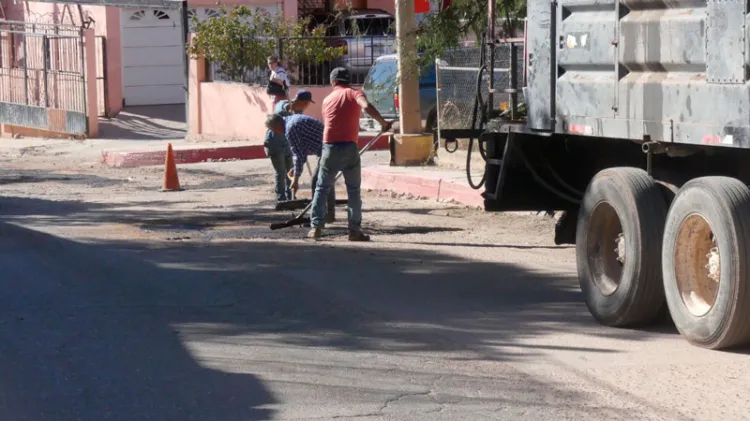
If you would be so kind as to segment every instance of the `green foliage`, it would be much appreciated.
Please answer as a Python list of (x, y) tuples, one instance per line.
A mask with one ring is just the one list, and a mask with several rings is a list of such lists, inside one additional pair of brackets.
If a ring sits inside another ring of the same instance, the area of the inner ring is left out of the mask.
[(325, 27), (310, 28), (309, 19), (303, 19), (296, 22), (288, 22), (282, 17), (272, 17), (265, 13), (254, 13), (243, 5), (231, 8), (219, 7), (219, 14), (202, 21), (193, 16), (192, 26), (195, 33), (192, 42), (188, 47), (188, 53), (192, 58), (203, 57), (212, 62), (219, 63), (220, 71), (232, 81), (244, 82), (249, 70), (266, 67), (267, 57), (278, 54), (279, 39), (283, 40), (283, 58), (285, 62), (296, 61), (323, 62), (339, 56), (344, 53), (342, 48), (330, 46), (322, 37), (325, 33)]
[[(488, 0), (454, 0), (451, 6), (440, 12), (428, 16), (417, 31), (417, 47), (423, 54), (419, 61), (422, 66), (430, 65), (434, 63), (435, 58), (440, 57), (446, 50), (459, 47), (462, 41), (473, 34), (479, 41), (488, 28)], [(526, 16), (526, 0), (496, 0), (496, 16), (498, 20), (497, 30), (499, 35), (512, 34), (523, 28), (523, 20)]]

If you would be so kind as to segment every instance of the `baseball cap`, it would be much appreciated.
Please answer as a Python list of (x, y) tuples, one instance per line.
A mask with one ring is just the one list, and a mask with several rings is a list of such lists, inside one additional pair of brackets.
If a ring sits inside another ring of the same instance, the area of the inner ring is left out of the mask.
[(341, 67), (337, 67), (331, 72), (330, 77), (331, 81), (337, 81), (346, 83), (350, 83), (350, 78), (349, 71), (345, 68)]
[(300, 90), (296, 93), (295, 100), (297, 100), (308, 101), (312, 103), (315, 103), (312, 98), (312, 95), (310, 91), (304, 90)]

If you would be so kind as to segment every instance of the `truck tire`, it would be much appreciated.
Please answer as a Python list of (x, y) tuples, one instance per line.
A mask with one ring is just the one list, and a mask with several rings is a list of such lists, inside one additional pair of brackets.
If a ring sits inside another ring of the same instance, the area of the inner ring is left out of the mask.
[(576, 233), (576, 258), (580, 285), (587, 307), (596, 320), (605, 325), (618, 327), (649, 324), (653, 322), (664, 302), (664, 297), (661, 267), (661, 244), (668, 206), (658, 185), (643, 169), (622, 167), (606, 169), (599, 172), (588, 185), (579, 211)]
[(750, 342), (750, 245), (750, 189), (738, 180), (726, 177), (704, 177), (692, 180), (684, 185), (675, 198), (669, 211), (665, 226), (662, 255), (665, 296), (671, 316), (679, 332), (692, 344), (711, 349), (722, 349)]

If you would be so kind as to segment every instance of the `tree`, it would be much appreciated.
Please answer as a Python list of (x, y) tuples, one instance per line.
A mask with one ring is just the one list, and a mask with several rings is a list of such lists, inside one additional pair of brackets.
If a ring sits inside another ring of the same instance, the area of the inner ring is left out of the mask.
[(191, 43), (188, 47), (188, 54), (194, 58), (203, 57), (219, 66), (219, 71), (232, 81), (247, 83), (249, 73), (253, 70), (266, 67), (267, 57), (278, 54), (279, 42), (284, 42), (284, 58), (287, 62), (296, 60), (318, 63), (333, 59), (343, 53), (343, 48), (330, 46), (323, 37), (325, 33), (325, 27), (310, 28), (309, 19), (302, 19), (296, 22), (290, 22), (281, 17), (274, 17), (262, 12), (254, 13), (244, 5), (231, 8), (220, 7), (218, 15), (201, 21), (194, 15), (192, 24), (195, 34)]
[[(459, 47), (461, 43), (468, 35), (473, 34), (478, 40), (486, 32), (488, 25), (488, 0), (453, 0), (450, 6), (443, 10), (427, 16), (417, 30), (417, 47), (422, 53), (420, 64), (424, 66), (433, 64), (435, 59), (443, 54), (446, 50)], [(526, 16), (526, 0), (495, 0), (496, 4), (497, 29), (499, 34), (515, 34), (518, 30), (523, 28), (523, 20)], [(430, 1), (442, 3), (442, 0), (432, 0)]]

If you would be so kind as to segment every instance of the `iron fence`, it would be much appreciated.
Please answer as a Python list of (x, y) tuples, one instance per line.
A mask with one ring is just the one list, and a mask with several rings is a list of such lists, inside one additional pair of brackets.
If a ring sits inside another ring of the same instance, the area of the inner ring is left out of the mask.
[[(396, 53), (396, 38), (391, 36), (337, 36), (316, 38), (306, 37), (278, 39), (274, 49), (275, 53), (281, 60), (287, 70), (292, 85), (316, 86), (325, 86), (330, 84), (330, 71), (336, 67), (344, 67), (349, 70), (354, 86), (363, 84), (366, 76), (373, 63), (381, 56)], [(266, 67), (248, 68), (241, 80), (233, 80), (223, 72), (221, 63), (209, 63), (209, 76), (212, 81), (229, 81), (264, 85), (267, 82), (270, 72)], [(321, 46), (343, 48), (343, 54), (330, 60), (321, 59), (317, 57), (310, 57), (308, 51), (319, 51)]]
[[(470, 46), (449, 51), (437, 61), (438, 114), (439, 130), (471, 130), (475, 104), (478, 94), (481, 106), (485, 107), (490, 96), (490, 59), (489, 48), (485, 46)], [(511, 105), (511, 90), (516, 90), (518, 103), (523, 102), (522, 92), (524, 68), (523, 42), (519, 41), (503, 43), (495, 46), (493, 79), (494, 85), (493, 110), (507, 111)], [(480, 69), (482, 66), (481, 59), (482, 48), (485, 49), (486, 67), (479, 78)], [(482, 111), (481, 107), (477, 112), (476, 122), (477, 128)], [(510, 65), (513, 57), (515, 61), (515, 66)]]
[(0, 22), (0, 123), (74, 134), (85, 134), (87, 129), (83, 42), (81, 29), (71, 26), (13, 22)]

